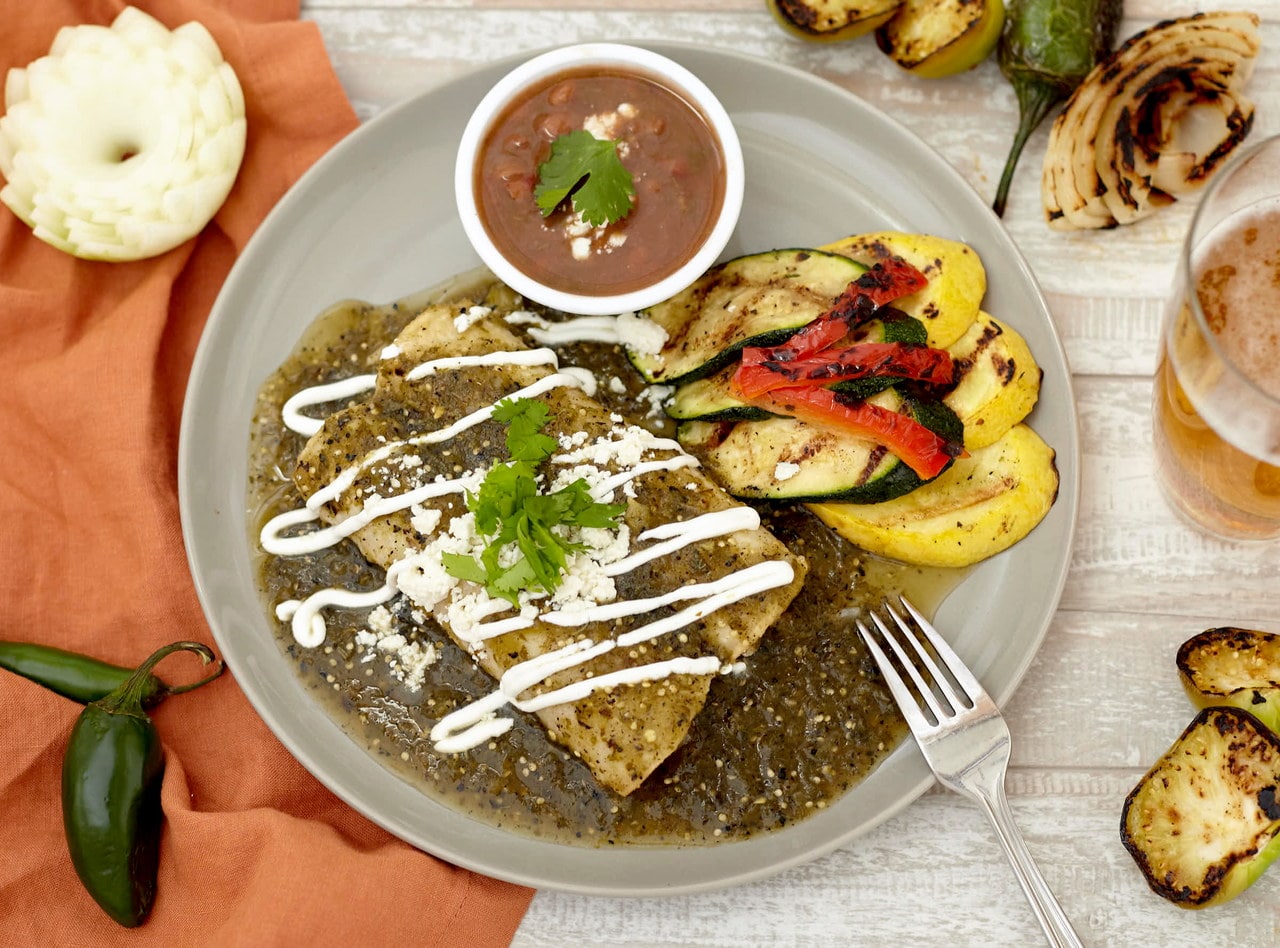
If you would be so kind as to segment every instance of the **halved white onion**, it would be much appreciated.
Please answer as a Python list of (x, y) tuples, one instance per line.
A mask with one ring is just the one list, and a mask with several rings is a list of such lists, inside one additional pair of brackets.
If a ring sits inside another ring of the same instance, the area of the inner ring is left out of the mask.
[(1094, 69), (1074, 93), (1052, 127), (1042, 175), (1042, 200), (1049, 225), (1056, 229), (1102, 228), (1135, 221), (1199, 188), (1251, 128), (1254, 107), (1243, 91), (1261, 44), (1256, 14), (1220, 12), (1199, 14), (1163, 22), (1132, 37)]
[(11, 69), (5, 81), (5, 115), (0, 118), (0, 172), (6, 180), (0, 198), (41, 240), (79, 257), (114, 261), (142, 259), (168, 251), (200, 232), (226, 200), (243, 158), (246, 134), (244, 98), (237, 77), (206, 28), (194, 20), (171, 31), (141, 10), (128, 6), (109, 27), (90, 25), (65, 27), (58, 32), (48, 53), (25, 68)]

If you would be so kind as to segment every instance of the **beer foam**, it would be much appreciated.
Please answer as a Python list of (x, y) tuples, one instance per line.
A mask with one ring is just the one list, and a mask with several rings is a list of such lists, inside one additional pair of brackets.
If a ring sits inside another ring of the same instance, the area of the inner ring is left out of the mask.
[(1220, 223), (1196, 250), (1197, 293), (1207, 320), (1224, 354), (1243, 375), (1272, 397), (1280, 400), (1280, 198), (1273, 198), (1252, 206)]

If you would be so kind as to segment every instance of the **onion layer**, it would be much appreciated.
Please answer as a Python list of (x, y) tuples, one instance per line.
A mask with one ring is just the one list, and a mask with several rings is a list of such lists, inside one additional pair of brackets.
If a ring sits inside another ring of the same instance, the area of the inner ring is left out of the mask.
[(1042, 201), (1050, 227), (1062, 230), (1109, 227), (1136, 221), (1200, 187), (1251, 129), (1254, 107), (1243, 91), (1261, 44), (1256, 14), (1223, 12), (1199, 14), (1162, 22), (1130, 38), (1086, 77), (1052, 127), (1042, 175)]
[(104, 260), (134, 260), (165, 252), (200, 232), (225, 201), (243, 159), (246, 131), (244, 98), (237, 77), (204, 25), (192, 21), (171, 31), (149, 15), (128, 6), (109, 27), (90, 25), (64, 27), (57, 35), (48, 54), (24, 68), (11, 69), (4, 84), (6, 113), (0, 120), (0, 170), (7, 182), (0, 198), (42, 240), (75, 256)]

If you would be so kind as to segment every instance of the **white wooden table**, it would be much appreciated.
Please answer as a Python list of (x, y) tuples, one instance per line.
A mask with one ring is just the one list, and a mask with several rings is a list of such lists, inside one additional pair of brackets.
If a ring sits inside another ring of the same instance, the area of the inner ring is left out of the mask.
[[(1069, 352), (1081, 420), (1083, 492), (1076, 545), (1064, 596), (1045, 643), (1007, 711), (1015, 745), (1009, 787), (1013, 810), (1052, 887), (1088, 945), (1253, 946), (1280, 944), (1280, 866), (1232, 904), (1203, 912), (1181, 911), (1151, 894), (1118, 839), (1122, 798), (1193, 716), (1174, 671), (1173, 654), (1184, 638), (1213, 625), (1239, 625), (1280, 631), (1280, 545), (1235, 545), (1209, 539), (1184, 526), (1164, 504), (1152, 480), (1148, 405), (1159, 318), (1190, 207), (1175, 207), (1135, 227), (1073, 236), (1048, 231), (1039, 211), (1038, 174), (1048, 123), (1029, 143), (1006, 217), (1007, 227), (1035, 270)], [(304, 0), (303, 16), (319, 24), (338, 73), (361, 118), (475, 66), (520, 51), (589, 39), (675, 39), (734, 49), (801, 68), (835, 82), (895, 116), (942, 154), (989, 202), (1015, 125), (1016, 99), (992, 60), (960, 78), (931, 82), (913, 79), (893, 66), (868, 37), (851, 44), (813, 45), (784, 35), (758, 0)], [(539, 892), (514, 942), (521, 947), (570, 945), (1035, 945), (1040, 934), (984, 818), (974, 806), (936, 789), (898, 816), (835, 854), (753, 885), (718, 893), (658, 900), (624, 900)], [(1263, 50), (1250, 89), (1259, 107), (1254, 135), (1280, 132), (1280, 0), (1177, 2), (1173, 0), (1128, 0), (1122, 37), (1165, 17), (1205, 9), (1252, 9), (1263, 15)]]

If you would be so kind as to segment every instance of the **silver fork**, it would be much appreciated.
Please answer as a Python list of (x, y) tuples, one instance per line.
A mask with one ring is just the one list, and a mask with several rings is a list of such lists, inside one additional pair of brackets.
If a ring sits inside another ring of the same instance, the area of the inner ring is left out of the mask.
[[(936, 630), (905, 598), (899, 598), (933, 652), (926, 649), (910, 624), (886, 601), (882, 607), (911, 646), (904, 646), (875, 611), (870, 616), (882, 638), (916, 688), (914, 694), (868, 627), (860, 620), (857, 627), (876, 660), (930, 768), (945, 787), (979, 802), (993, 825), (1018, 880), (1051, 946), (1081, 946), (1080, 940), (1035, 863), (1012, 817), (1004, 786), (1010, 751), (1010, 732), (1000, 712), (983, 687)], [(921, 674), (921, 667), (927, 671), (928, 680)]]

